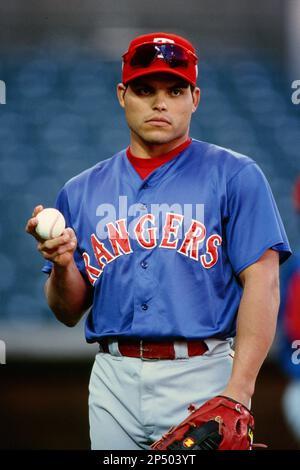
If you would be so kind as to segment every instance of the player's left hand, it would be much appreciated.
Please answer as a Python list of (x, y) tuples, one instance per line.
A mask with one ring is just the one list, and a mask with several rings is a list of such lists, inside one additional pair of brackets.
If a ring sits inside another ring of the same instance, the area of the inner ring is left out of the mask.
[(225, 396), (216, 396), (197, 409), (192, 412), (188, 418), (177, 426), (173, 427), (158, 441), (153, 444), (151, 448), (157, 450), (251, 450), (253, 442), (254, 418), (250, 411), (242, 404)]

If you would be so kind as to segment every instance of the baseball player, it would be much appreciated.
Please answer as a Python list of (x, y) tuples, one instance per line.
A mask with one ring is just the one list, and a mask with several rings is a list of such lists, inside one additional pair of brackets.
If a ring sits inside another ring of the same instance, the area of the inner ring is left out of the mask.
[(279, 264), (289, 257), (290, 249), (283, 225), (266, 178), (253, 160), (236, 152), (189, 137), (190, 121), (199, 104), (200, 90), (197, 86), (197, 55), (192, 43), (178, 35), (160, 32), (136, 37), (123, 55), (122, 82), (117, 85), (118, 100), (125, 113), (130, 135), (129, 147), (69, 180), (59, 193), (56, 206), (64, 215), (68, 225), (61, 236), (44, 242), (35, 234), (36, 216), (43, 206), (36, 206), (26, 230), (38, 240), (38, 250), (46, 260), (43, 271), (49, 275), (45, 290), (48, 303), (58, 319), (68, 326), (74, 326), (87, 311), (85, 334), (88, 343), (99, 342), (99, 352), (96, 356), (90, 379), (89, 398), (91, 449), (147, 449), (173, 426), (185, 419), (189, 412), (217, 396), (228, 398), (227, 404), (234, 403), (235, 410), (248, 409), (254, 392), (256, 378), (273, 340), (279, 303), (278, 279)]

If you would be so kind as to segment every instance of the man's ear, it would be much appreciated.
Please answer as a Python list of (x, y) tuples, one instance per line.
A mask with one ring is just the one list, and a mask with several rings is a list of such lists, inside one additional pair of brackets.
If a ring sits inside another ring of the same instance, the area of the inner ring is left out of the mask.
[(120, 105), (123, 109), (125, 106), (125, 99), (124, 99), (127, 88), (123, 83), (119, 83), (117, 86), (117, 94)]
[(200, 101), (201, 93), (200, 88), (196, 86), (193, 92), (193, 107), (192, 112), (194, 113), (197, 109)]

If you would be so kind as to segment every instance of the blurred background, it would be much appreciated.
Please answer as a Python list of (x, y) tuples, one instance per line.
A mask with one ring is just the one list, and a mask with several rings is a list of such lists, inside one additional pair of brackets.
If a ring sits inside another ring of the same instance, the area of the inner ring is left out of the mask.
[[(199, 85), (202, 90), (202, 102), (193, 120), (190, 136), (239, 151), (255, 159), (268, 178), (284, 222), (291, 245), (296, 254), (281, 270), (283, 298), (277, 337), (270, 354), (260, 373), (253, 405), (257, 426), (256, 441), (266, 442), (270, 449), (300, 449), (300, 413), (299, 364), (291, 368), (292, 339), (300, 338), (300, 331), (293, 330), (293, 338), (285, 330), (286, 294), (291, 279), (300, 268), (297, 250), (300, 245), (300, 225), (295, 184), (300, 173), (300, 106), (292, 102), (292, 82), (300, 79), (300, 0), (185, 0), (126, 0), (117, 2), (110, 0), (0, 0), (0, 79), (6, 84), (6, 104), (0, 106), (0, 336), (2, 355), (0, 370), (0, 448), (19, 449), (89, 449), (87, 401), (89, 374), (97, 348), (84, 342), (83, 321), (72, 330), (58, 323), (47, 307), (43, 294), (44, 275), (41, 271), (43, 261), (37, 253), (34, 240), (25, 233), (24, 227), (35, 205), (53, 206), (58, 191), (67, 180), (100, 160), (106, 159), (129, 144), (129, 136), (123, 113), (117, 102), (115, 89), (121, 75), (120, 57), (135, 35), (155, 31), (166, 31), (184, 35), (194, 43), (199, 53)], [(300, 301), (292, 308), (300, 318)]]

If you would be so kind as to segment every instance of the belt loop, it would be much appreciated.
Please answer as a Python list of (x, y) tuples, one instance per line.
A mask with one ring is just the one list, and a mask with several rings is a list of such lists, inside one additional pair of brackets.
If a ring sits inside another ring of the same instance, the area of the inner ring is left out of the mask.
[(143, 340), (140, 340), (140, 359), (143, 359), (143, 351), (144, 353), (143, 346)]
[(187, 358), (189, 357), (188, 350), (188, 346), (186, 341), (174, 341), (174, 347), (175, 355), (175, 359), (182, 359)]
[(108, 345), (109, 353), (114, 356), (118, 356), (119, 357), (123, 355), (120, 352), (118, 345), (118, 341), (113, 339), (108, 339)]

